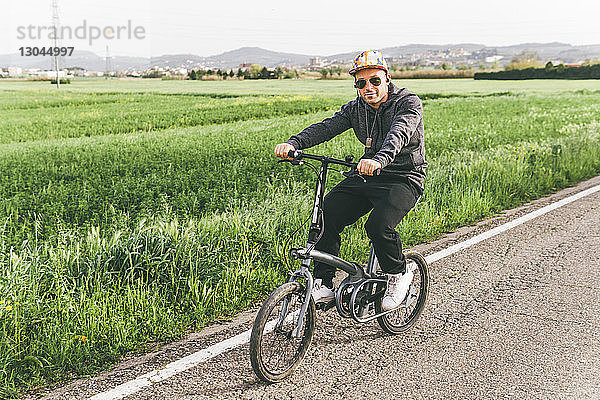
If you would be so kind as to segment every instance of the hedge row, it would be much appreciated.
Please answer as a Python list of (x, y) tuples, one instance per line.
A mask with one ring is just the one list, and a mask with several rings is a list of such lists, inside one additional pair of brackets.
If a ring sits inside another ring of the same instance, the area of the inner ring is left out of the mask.
[(590, 65), (592, 66), (570, 67), (562, 65), (556, 67), (544, 68), (531, 68), (516, 70), (507, 70), (495, 72), (478, 72), (474, 74), (474, 80), (513, 80), (536, 79), (600, 79), (600, 64)]

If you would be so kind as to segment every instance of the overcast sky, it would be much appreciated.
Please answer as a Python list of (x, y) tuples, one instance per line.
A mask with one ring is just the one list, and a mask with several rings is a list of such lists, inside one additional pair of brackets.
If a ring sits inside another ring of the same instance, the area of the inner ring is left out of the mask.
[[(213, 55), (245, 46), (256, 46), (270, 50), (311, 55), (328, 55), (368, 48), (382, 48), (416, 43), (433, 44), (463, 43), (467, 42), (495, 46), (532, 42), (563, 42), (575, 45), (600, 43), (600, 2), (596, 0), (506, 0), (499, 2), (467, 0), (419, 1), (326, 1), (322, 0), (278, 1), (249, 0), (245, 1), (167, 0), (57, 0), (61, 25), (74, 29), (86, 23), (85, 40), (74, 38), (62, 40), (62, 46), (73, 46), (78, 50), (91, 50), (103, 57), (108, 44), (111, 55), (154, 56), (165, 54), (190, 53), (202, 56)], [(0, 19), (0, 54), (16, 53), (21, 46), (48, 46), (51, 42), (44, 31), (40, 40), (36, 26), (49, 26), (52, 20), (52, 0), (14, 0), (3, 4)], [(90, 42), (90, 27), (119, 29), (130, 21), (133, 29), (138, 27), (137, 38), (121, 29), (121, 39), (101, 37)], [(85, 30), (79, 29), (79, 37)]]

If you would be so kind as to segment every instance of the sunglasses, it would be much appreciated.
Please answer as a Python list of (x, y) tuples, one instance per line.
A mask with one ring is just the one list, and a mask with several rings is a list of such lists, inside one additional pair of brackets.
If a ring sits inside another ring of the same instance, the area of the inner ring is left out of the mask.
[[(367, 80), (363, 79), (359, 79), (355, 81), (354, 86), (359, 89), (363, 89), (366, 85), (367, 84)], [(379, 86), (382, 82), (380, 77), (376, 76), (369, 78), (369, 82), (374, 86)]]

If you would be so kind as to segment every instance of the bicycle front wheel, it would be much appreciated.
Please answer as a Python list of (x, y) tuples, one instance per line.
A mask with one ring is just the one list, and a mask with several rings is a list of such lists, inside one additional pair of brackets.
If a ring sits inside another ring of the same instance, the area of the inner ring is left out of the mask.
[[(412, 327), (421, 314), (424, 308), (428, 292), (428, 276), (427, 263), (422, 255), (416, 252), (410, 252), (405, 255), (406, 259), (414, 261), (417, 269), (413, 271), (414, 277), (409, 289), (407, 296), (400, 307), (391, 312), (377, 318), (379, 324), (383, 330), (391, 334), (399, 334), (406, 331)], [(381, 306), (382, 298), (379, 298), (375, 303), (376, 313), (384, 312)]]
[(304, 301), (306, 291), (304, 286), (297, 282), (288, 282), (276, 289), (261, 307), (254, 322), (250, 340), (250, 356), (253, 369), (256, 374), (261, 380), (272, 383), (279, 382), (291, 375), (304, 357), (312, 341), (315, 325), (316, 311), (314, 302), (311, 295), (301, 328), (300, 338), (297, 338), (294, 331), (297, 326), (300, 309)]

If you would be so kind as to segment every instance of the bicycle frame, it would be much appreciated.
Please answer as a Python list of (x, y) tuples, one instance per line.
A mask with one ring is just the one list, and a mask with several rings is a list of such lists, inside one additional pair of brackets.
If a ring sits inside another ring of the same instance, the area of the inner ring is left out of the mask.
[[(312, 288), (314, 284), (314, 279), (309, 269), (312, 260), (333, 266), (346, 272), (352, 282), (358, 282), (368, 280), (370, 285), (380, 281), (385, 283), (385, 280), (376, 278), (375, 273), (379, 265), (372, 246), (366, 268), (358, 264), (346, 261), (334, 255), (314, 249), (315, 245), (319, 239), (323, 229), (322, 207), (325, 191), (328, 167), (331, 163), (350, 167), (355, 169), (357, 164), (324, 156), (317, 156), (303, 153), (299, 151), (294, 151), (292, 163), (297, 165), (302, 163), (301, 158), (313, 159), (322, 162), (315, 188), (315, 197), (307, 242), (304, 248), (292, 248), (290, 254), (292, 258), (302, 260), (301, 267), (290, 275), (289, 282), (302, 278), (306, 279), (306, 286), (305, 299), (310, 299)], [(295, 337), (300, 338), (302, 330), (302, 323), (310, 301), (304, 300), (298, 315), (298, 323), (292, 333)], [(287, 315), (288, 302), (286, 298), (276, 327), (281, 327)], [(366, 322), (385, 314), (389, 311), (362, 320), (352, 309), (352, 317), (359, 322)], [(336, 296), (336, 305), (339, 304), (339, 290)]]

